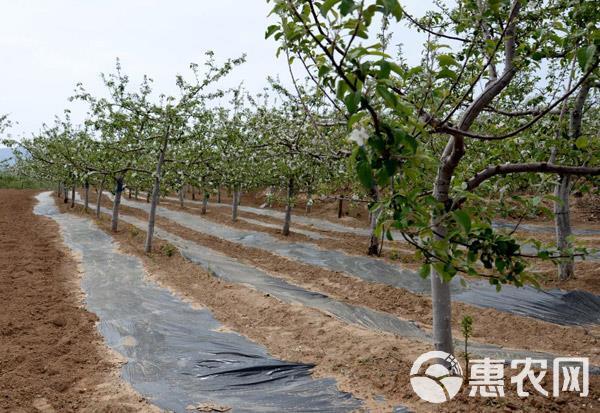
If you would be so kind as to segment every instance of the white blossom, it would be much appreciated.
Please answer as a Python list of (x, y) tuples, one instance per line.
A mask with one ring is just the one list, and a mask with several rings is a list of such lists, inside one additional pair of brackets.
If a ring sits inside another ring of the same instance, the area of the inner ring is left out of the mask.
[(364, 128), (360, 127), (359, 128), (355, 128), (348, 137), (349, 141), (354, 142), (358, 145), (360, 146), (364, 146), (368, 138), (368, 134), (366, 130)]

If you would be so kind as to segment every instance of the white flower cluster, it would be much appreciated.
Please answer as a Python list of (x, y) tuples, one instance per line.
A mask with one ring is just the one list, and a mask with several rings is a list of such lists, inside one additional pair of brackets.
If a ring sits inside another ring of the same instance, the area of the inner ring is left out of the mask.
[(364, 128), (360, 127), (354, 129), (351, 133), (348, 138), (350, 142), (353, 142), (360, 146), (364, 146), (369, 136), (367, 132)]

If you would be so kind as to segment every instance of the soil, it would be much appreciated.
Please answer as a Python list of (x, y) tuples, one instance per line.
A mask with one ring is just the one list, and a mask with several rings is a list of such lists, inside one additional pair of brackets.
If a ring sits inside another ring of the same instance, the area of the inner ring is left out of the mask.
[[(377, 283), (371, 283), (349, 275), (298, 262), (261, 249), (248, 247), (194, 231), (157, 215), (156, 225), (176, 235), (209, 247), (246, 263), (262, 269), (274, 276), (283, 278), (306, 289), (323, 293), (342, 302), (363, 306), (393, 314), (401, 318), (415, 321), (424, 329), (430, 329), (432, 324), (431, 301), (430, 297), (411, 293), (407, 290)], [(482, 309), (454, 301), (452, 320), (454, 337), (460, 337), (460, 323), (465, 314), (474, 317), (474, 333), (472, 337), (474, 341), (495, 344), (506, 347), (545, 351), (567, 355), (577, 355), (590, 357), (594, 364), (600, 364), (600, 332), (598, 328), (566, 327), (490, 309)], [(141, 210), (121, 205), (121, 212), (147, 220), (147, 213)], [(528, 334), (515, 335), (513, 331), (528, 331)], [(103, 201), (104, 206), (109, 207), (111, 203), (106, 197)], [(570, 341), (563, 338), (570, 337)]]
[(62, 242), (58, 226), (54, 221), (33, 214), (35, 191), (0, 189), (0, 300), (2, 307), (0, 314), (0, 411), (21, 412), (151, 412), (160, 410), (151, 406), (118, 377), (123, 360), (105, 346), (95, 327), (97, 317), (82, 307), (83, 296), (79, 284), (78, 263)]
[[(518, 399), (514, 386), (507, 390), (507, 396), (501, 402), (469, 397), (467, 389), (453, 401), (439, 407), (420, 401), (412, 391), (408, 380), (410, 367), (416, 355), (430, 349), (425, 344), (348, 325), (324, 313), (301, 306), (285, 304), (270, 296), (241, 285), (227, 283), (215, 278), (177, 253), (171, 255), (162, 253), (164, 242), (156, 239), (153, 254), (143, 254), (144, 232), (122, 222), (119, 230), (111, 235), (118, 241), (121, 250), (142, 259), (150, 277), (162, 284), (193, 304), (208, 307), (224, 325), (266, 346), (272, 355), (286, 360), (317, 364), (314, 370), (316, 377), (335, 377), (341, 390), (348, 391), (365, 400), (368, 407), (378, 412), (390, 412), (393, 405), (402, 404), (418, 412), (444, 411), (449, 412), (496, 412), (499, 402), (510, 410), (567, 411), (580, 412), (587, 411), (598, 404), (600, 377), (591, 377), (590, 398), (582, 399), (572, 394), (563, 394), (559, 399), (547, 398), (534, 394), (526, 399)], [(110, 234), (110, 223), (107, 215), (96, 222), (104, 230)], [(173, 229), (160, 220), (156, 224), (169, 230)], [(79, 206), (70, 211), (85, 214)], [(378, 395), (386, 397), (384, 403), (375, 399)], [(124, 207), (122, 211), (129, 214), (135, 211)], [(230, 255), (236, 256), (235, 251), (229, 250)], [(217, 247), (216, 240), (210, 247)]]

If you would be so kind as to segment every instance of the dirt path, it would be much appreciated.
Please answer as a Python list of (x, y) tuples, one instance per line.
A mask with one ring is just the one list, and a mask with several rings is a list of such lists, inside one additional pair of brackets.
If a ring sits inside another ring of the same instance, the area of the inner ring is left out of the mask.
[(33, 214), (35, 191), (0, 190), (0, 300), (2, 307), (0, 314), (0, 411), (21, 412), (134, 412), (159, 411), (149, 405), (119, 378), (120, 359), (105, 346), (95, 327), (96, 317), (80, 306), (82, 298), (76, 260), (65, 252), (56, 223)]

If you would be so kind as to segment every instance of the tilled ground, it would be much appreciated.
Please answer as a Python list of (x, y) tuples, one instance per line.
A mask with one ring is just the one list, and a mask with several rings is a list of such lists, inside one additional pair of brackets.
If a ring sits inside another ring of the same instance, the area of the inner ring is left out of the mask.
[(76, 259), (70, 255), (61, 240), (57, 225), (53, 221), (33, 214), (35, 191), (0, 190), (0, 300), (2, 307), (0, 314), (0, 412), (127, 412), (156, 411), (119, 378), (120, 359), (105, 346), (95, 327), (97, 318), (81, 306), (82, 297)]
[[(323, 293), (340, 301), (363, 306), (393, 314), (404, 319), (414, 320), (424, 328), (429, 329), (432, 323), (431, 302), (429, 297), (411, 293), (407, 290), (378, 283), (371, 283), (345, 274), (298, 262), (261, 249), (249, 247), (197, 232), (157, 215), (156, 224), (169, 232), (209, 247), (266, 271), (275, 276), (280, 277), (309, 290)], [(529, 318), (501, 312), (491, 309), (482, 309), (458, 302), (453, 302), (453, 327), (455, 336), (460, 338), (460, 322), (463, 316), (470, 315), (474, 320), (474, 330), (473, 340), (508, 347), (544, 351), (567, 355), (589, 356), (595, 364), (600, 363), (598, 328), (565, 327)], [(122, 212), (143, 219), (147, 219), (147, 213), (142, 210), (121, 205)], [(111, 202), (105, 197), (103, 206), (110, 207)], [(515, 334), (515, 331), (524, 331), (528, 334)]]
[[(377, 405), (372, 399), (377, 395), (384, 395), (388, 403), (405, 404), (418, 411), (568, 411), (588, 411), (597, 404), (600, 396), (598, 376), (592, 378), (590, 398), (580, 398), (573, 394), (567, 394), (558, 399), (546, 398), (538, 395), (519, 400), (513, 385), (507, 390), (507, 398), (489, 400), (468, 397), (466, 389), (454, 402), (435, 408), (417, 400), (408, 383), (408, 370), (415, 354), (428, 346), (421, 343), (350, 326), (317, 311), (300, 306), (291, 306), (241, 285), (226, 283), (212, 277), (199, 267), (185, 260), (177, 253), (169, 256), (162, 249), (164, 243), (157, 240), (152, 255), (143, 254), (144, 232), (122, 222), (119, 231), (113, 235), (119, 242), (123, 250), (142, 258), (151, 277), (195, 304), (209, 307), (223, 324), (265, 346), (277, 357), (300, 362), (316, 363), (317, 376), (334, 376), (342, 388), (370, 401), (371, 408)], [(577, 328), (565, 328), (529, 319), (486, 310), (473, 309), (479, 323), (475, 330), (486, 331), (478, 338), (488, 342), (504, 338), (511, 347), (529, 347), (534, 349), (555, 351), (569, 349), (573, 352), (593, 356), (597, 351), (596, 338)], [(311, 287), (300, 277), (302, 270), (294, 275), (290, 269), (299, 265), (275, 260), (278, 256), (243, 247), (188, 230), (158, 217), (157, 226), (263, 268), (269, 263), (279, 268), (269, 271), (276, 275), (292, 279), (297, 285), (321, 291), (325, 284), (318, 284), (316, 277)], [(376, 295), (370, 295), (371, 290), (352, 284), (358, 290), (353, 292), (352, 299), (343, 296), (349, 289), (330, 295), (335, 298), (360, 304), (378, 308)], [(326, 281), (334, 283), (336, 289), (354, 279), (337, 273), (338, 279), (330, 273)], [(146, 216), (141, 210), (124, 207), (122, 212), (142, 218)], [(98, 224), (109, 233), (108, 216), (103, 215)], [(417, 303), (408, 301), (397, 312), (411, 311), (410, 306)], [(427, 298), (421, 297), (421, 311), (427, 311)], [(73, 212), (84, 213), (79, 206)], [(507, 377), (514, 373), (507, 369)]]

